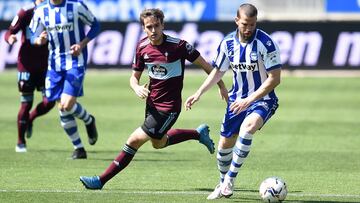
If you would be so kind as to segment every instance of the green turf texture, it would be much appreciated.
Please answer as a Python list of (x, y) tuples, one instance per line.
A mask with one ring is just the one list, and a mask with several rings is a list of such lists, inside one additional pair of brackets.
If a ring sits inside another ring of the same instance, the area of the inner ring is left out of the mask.
[[(96, 146), (89, 146), (83, 122), (77, 119), (82, 140), (88, 153), (88, 160), (71, 160), (72, 146), (60, 125), (57, 109), (34, 121), (33, 137), (27, 141), (28, 152), (23, 154), (15, 153), (14, 149), (17, 139), (16, 120), (19, 103), (15, 71), (8, 71), (0, 74), (0, 202), (193, 202), (207, 202), (206, 198), (219, 181), (215, 154), (210, 155), (204, 146), (195, 141), (191, 141), (159, 150), (153, 149), (150, 143), (144, 144), (128, 167), (107, 183), (101, 192), (86, 190), (79, 181), (79, 176), (100, 175), (117, 155), (131, 132), (143, 123), (145, 101), (139, 99), (129, 87), (130, 70), (121, 72), (105, 71), (88, 71), (85, 81), (85, 96), (78, 101), (89, 111), (96, 116), (99, 138)], [(360, 202), (360, 123), (359, 119), (360, 109), (360, 78), (306, 78), (284, 77), (277, 91), (281, 106), (271, 120), (255, 135), (251, 151), (238, 176), (235, 193), (230, 199), (222, 199), (215, 202), (259, 202), (258, 188), (262, 180), (270, 176), (280, 176), (287, 182), (289, 193), (286, 202)], [(174, 127), (179, 128), (195, 128), (202, 123), (208, 123), (211, 129), (211, 135), (217, 144), (225, 103), (219, 99), (216, 86), (201, 98), (191, 111), (183, 111)], [(185, 73), (185, 83), (183, 93), (183, 100), (197, 89), (205, 78), (205, 74)], [(231, 84), (231, 72), (224, 78), (227, 85)], [(146, 73), (144, 73), (142, 83), (147, 81)], [(37, 93), (36, 102), (41, 98)]]

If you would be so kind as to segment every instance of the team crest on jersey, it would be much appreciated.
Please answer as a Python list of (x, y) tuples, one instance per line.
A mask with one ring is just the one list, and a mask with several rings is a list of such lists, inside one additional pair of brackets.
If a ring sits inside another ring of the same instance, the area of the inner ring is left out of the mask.
[(167, 73), (167, 69), (164, 67), (158, 64), (154, 65), (150, 68), (150, 70), (153, 74), (154, 76), (158, 77), (162, 77), (166, 75)]
[(188, 43), (186, 43), (186, 47), (188, 54), (190, 54), (194, 52), (194, 47)]
[(270, 47), (271, 45), (272, 47), (272, 42), (270, 40), (266, 42), (266, 45)]
[(257, 61), (258, 60), (258, 56), (257, 52), (253, 51), (250, 53), (250, 59), (253, 61)]
[(68, 12), (68, 14), (67, 15), (69, 20), (73, 20), (74, 16), (73, 12)]

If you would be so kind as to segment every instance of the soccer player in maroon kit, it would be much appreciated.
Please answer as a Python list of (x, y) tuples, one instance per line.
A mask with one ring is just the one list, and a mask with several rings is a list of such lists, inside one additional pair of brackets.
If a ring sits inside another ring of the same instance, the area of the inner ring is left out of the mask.
[[(209, 127), (205, 124), (200, 125), (197, 129), (170, 129), (176, 121), (181, 111), (181, 93), (183, 86), (185, 59), (201, 67), (207, 73), (211, 73), (212, 67), (204, 59), (196, 49), (185, 41), (163, 34), (164, 24), (164, 16), (162, 11), (158, 9), (145, 9), (140, 15), (140, 21), (147, 36), (138, 43), (132, 67), (133, 71), (130, 80), (130, 85), (138, 97), (146, 99), (145, 120), (142, 126), (136, 129), (129, 137), (123, 149), (102, 175), (89, 177), (81, 176), (80, 180), (87, 189), (102, 189), (105, 183), (127, 166), (131, 161), (138, 149), (145, 143), (150, 140), (154, 149), (159, 149), (185, 141), (193, 139), (206, 146), (210, 153), (213, 154), (215, 149), (214, 144), (209, 135)], [(149, 84), (140, 85), (139, 83), (142, 73), (147, 68), (150, 80)], [(218, 84), (220, 89), (221, 96), (227, 100), (227, 90), (221, 80)]]
[(45, 0), (37, 0), (33, 3), (28, 5), (18, 11), (5, 35), (5, 41), (11, 45), (13, 45), (17, 40), (16, 34), (22, 30), (21, 45), (18, 55), (18, 87), (21, 97), (21, 104), (17, 119), (18, 133), (18, 141), (15, 150), (17, 152), (25, 152), (27, 151), (26, 147), (25, 132), (28, 139), (32, 134), (32, 126), (34, 119), (46, 113), (53, 108), (56, 102), (49, 102), (46, 98), (43, 91), (43, 100), (37, 105), (35, 109), (30, 112), (33, 104), (34, 90), (44, 91), (45, 79), (47, 67), (48, 53), (47, 45), (36, 47), (30, 44), (30, 34), (28, 27), (31, 21), (35, 7)]

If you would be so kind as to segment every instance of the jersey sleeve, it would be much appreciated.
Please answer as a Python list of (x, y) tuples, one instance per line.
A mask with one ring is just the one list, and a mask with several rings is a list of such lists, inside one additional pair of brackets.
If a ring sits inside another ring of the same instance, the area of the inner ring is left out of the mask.
[(29, 28), (31, 32), (31, 36), (30, 40), (33, 45), (35, 40), (41, 33), (41, 32), (45, 30), (45, 27), (41, 20), (41, 15), (42, 9), (35, 9), (33, 18), (32, 19), (29, 25)]
[(17, 14), (13, 19), (8, 29), (5, 34), (5, 39), (8, 43), (9, 36), (13, 34), (17, 34), (25, 25), (24, 23), (25, 19), (25, 12), (22, 8), (21, 10), (19, 10)]
[(181, 40), (179, 43), (180, 49), (182, 50), (183, 56), (185, 59), (191, 62), (193, 62), (200, 56), (200, 52), (197, 50), (190, 44), (186, 41), (185, 40)]
[(217, 54), (215, 58), (212, 63), (213, 67), (217, 68), (218, 69), (223, 72), (227, 71), (229, 69), (230, 63), (229, 59), (227, 55), (226, 47), (226, 43), (223, 41), (222, 41), (219, 46), (217, 50)]
[(263, 58), (263, 62), (265, 67), (267, 71), (270, 71), (279, 68), (281, 68), (282, 64), (281, 65), (280, 52), (279, 48), (272, 40), (267, 42), (268, 44), (272, 43), (272, 48), (267, 48), (264, 46), (262, 46), (261, 54)]
[(81, 0), (78, 4), (79, 16), (80, 20), (85, 24), (91, 27), (87, 35), (88, 38), (91, 39), (95, 38), (98, 34), (100, 30), (100, 25), (96, 18), (93, 14), (88, 8)]
[(140, 51), (139, 44), (136, 49), (136, 51), (134, 55), (132, 66), (132, 69), (136, 71), (143, 71), (145, 68), (145, 63)]

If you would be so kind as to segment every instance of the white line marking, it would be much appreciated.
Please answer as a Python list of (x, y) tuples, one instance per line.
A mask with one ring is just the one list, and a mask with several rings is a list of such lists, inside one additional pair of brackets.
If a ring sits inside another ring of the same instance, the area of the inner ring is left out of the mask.
[[(0, 193), (9, 193), (13, 192), (22, 193), (80, 193), (89, 192), (87, 193), (95, 192), (107, 194), (112, 194), (110, 193), (117, 194), (148, 194), (169, 195), (207, 195), (211, 192), (193, 191), (132, 191), (110, 190), (96, 190), (98, 191), (90, 190), (55, 190), (57, 189), (51, 190), (44, 189), (34, 190), (12, 190), (0, 189)], [(302, 193), (289, 193), (288, 196), (299, 197), (325, 197), (352, 198), (359, 198), (360, 200), (360, 195), (346, 194), (322, 194)], [(246, 192), (240, 191), (237, 193), (244, 193), (242, 194), (252, 195), (256, 194), (257, 196), (257, 193), (251, 192)]]

